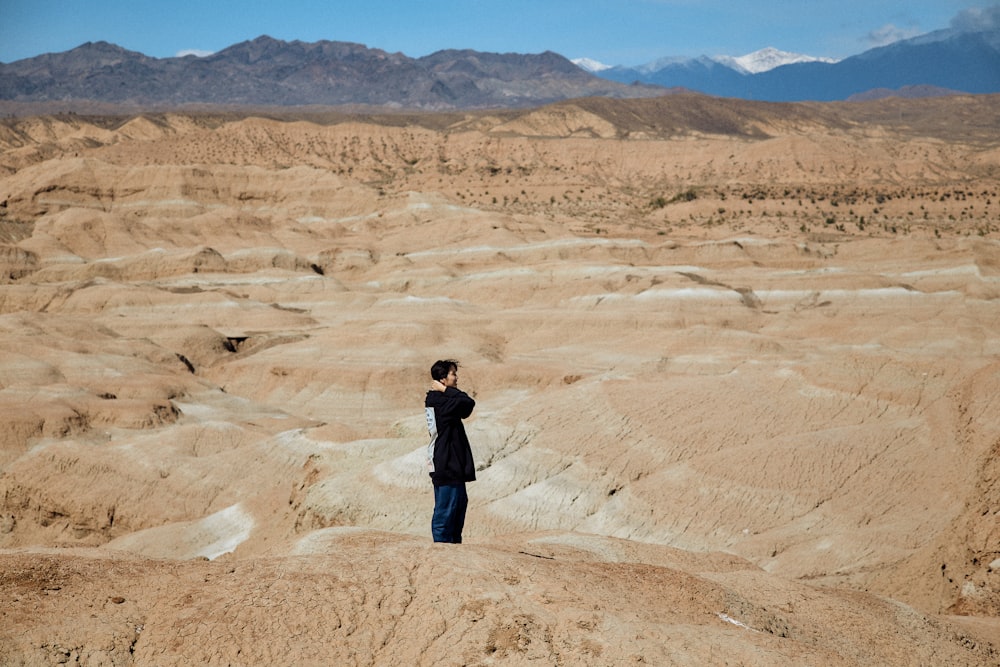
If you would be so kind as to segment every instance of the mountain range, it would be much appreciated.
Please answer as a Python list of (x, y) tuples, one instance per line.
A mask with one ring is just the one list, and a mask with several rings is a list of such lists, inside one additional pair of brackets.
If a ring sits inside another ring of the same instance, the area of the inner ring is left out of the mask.
[(783, 51), (772, 47), (767, 47), (752, 53), (737, 57), (724, 55), (695, 59), (680, 57), (666, 57), (632, 68), (619, 66), (614, 67), (589, 58), (572, 59), (573, 63), (590, 72), (597, 73), (613, 69), (621, 71), (633, 70), (644, 75), (650, 75), (674, 65), (682, 65), (697, 60), (714, 62), (745, 74), (759, 73), (785, 65), (804, 62), (821, 62), (836, 63), (837, 59), (822, 58)]
[(739, 58), (726, 57), (666, 58), (636, 67), (604, 66), (592, 61), (578, 61), (579, 65), (606, 79), (626, 83), (640, 83), (683, 88), (717, 96), (770, 101), (830, 101), (871, 97), (874, 89), (886, 94), (901, 90), (960, 92), (977, 94), (1000, 92), (1000, 28), (941, 30), (873, 49), (839, 61), (833, 61), (768, 49)]
[(584, 96), (639, 97), (663, 94), (659, 87), (623, 84), (595, 76), (552, 51), (533, 55), (484, 53), (468, 50), (444, 50), (417, 59), (352, 43), (323, 41), (313, 43), (280, 41), (263, 35), (205, 57), (189, 56), (157, 59), (104, 42), (88, 43), (66, 52), (43, 55), (0, 66), (0, 100), (20, 102), (51, 102), (93, 101), (129, 106), (224, 105), (368, 105), (427, 109), (520, 107)]
[(0, 101), (41, 105), (67, 110), (89, 103), (129, 107), (173, 107), (189, 105), (286, 106), (324, 105), (331, 106), (357, 105), (430, 110), (528, 107), (576, 97), (651, 97), (682, 89), (716, 96), (771, 101), (831, 101), (892, 95), (921, 96), (955, 92), (979, 94), (1000, 92), (1000, 29), (942, 30), (875, 49), (835, 62), (768, 48), (743, 57), (664, 58), (639, 67), (607, 66), (585, 59), (573, 61), (551, 51), (539, 54), (487, 53), (468, 50), (442, 50), (419, 59), (347, 42), (288, 42), (262, 36), (207, 56), (154, 58), (104, 42), (87, 43), (66, 52), (43, 55), (0, 65)]

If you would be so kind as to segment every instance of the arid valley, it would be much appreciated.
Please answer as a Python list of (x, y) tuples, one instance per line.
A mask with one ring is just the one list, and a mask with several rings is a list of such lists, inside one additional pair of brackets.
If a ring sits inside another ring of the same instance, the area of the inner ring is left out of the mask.
[[(1000, 665), (1000, 97), (978, 96), (824, 104), (766, 104), (678, 94), (637, 100), (584, 99), (526, 110), (466, 113), (347, 113), (321, 109), (165, 112), (128, 115), (10, 115), (0, 123), (0, 665)], [(432, 544), (423, 403), (432, 362), (443, 357), (461, 361), (460, 386), (478, 402), (467, 426), (477, 463), (464, 545)]]

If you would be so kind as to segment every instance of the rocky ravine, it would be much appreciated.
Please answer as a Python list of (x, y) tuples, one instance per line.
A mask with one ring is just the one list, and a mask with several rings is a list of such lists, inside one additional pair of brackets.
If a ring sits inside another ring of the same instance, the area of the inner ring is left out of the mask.
[[(903, 126), (883, 106), (753, 106), (679, 96), (670, 100), (562, 105), (523, 113), (385, 118), (156, 116), (127, 119), (31, 118), (5, 121), (0, 131), (0, 263), (0, 499), (0, 660), (6, 664), (586, 664), (991, 665), (1000, 661), (998, 513), (1000, 218), (996, 180), (1000, 151), (989, 131), (934, 121), (976, 111), (980, 97), (915, 103)], [(479, 403), (468, 425), (479, 467), (464, 546), (429, 544), (430, 489), (422, 464), (422, 398), (431, 362), (449, 355), (462, 361), (461, 384)]]

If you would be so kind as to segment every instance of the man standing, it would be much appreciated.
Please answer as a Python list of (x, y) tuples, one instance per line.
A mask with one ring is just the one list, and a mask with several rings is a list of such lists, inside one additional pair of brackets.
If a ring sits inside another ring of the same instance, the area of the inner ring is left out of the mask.
[(434, 488), (435, 506), (432, 521), (432, 534), (434, 542), (461, 543), (468, 500), (465, 483), (476, 479), (472, 453), (462, 420), (471, 415), (476, 402), (471, 397), (457, 388), (458, 363), (453, 360), (439, 360), (431, 367), (432, 389), (427, 392), (425, 403), (425, 412), (431, 440), (428, 450), (428, 464)]

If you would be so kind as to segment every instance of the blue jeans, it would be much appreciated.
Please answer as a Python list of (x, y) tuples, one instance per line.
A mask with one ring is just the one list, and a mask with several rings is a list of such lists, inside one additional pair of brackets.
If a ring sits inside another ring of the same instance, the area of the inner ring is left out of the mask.
[(434, 485), (435, 506), (432, 521), (432, 534), (434, 542), (461, 543), (468, 501), (465, 482), (460, 484), (440, 485)]

